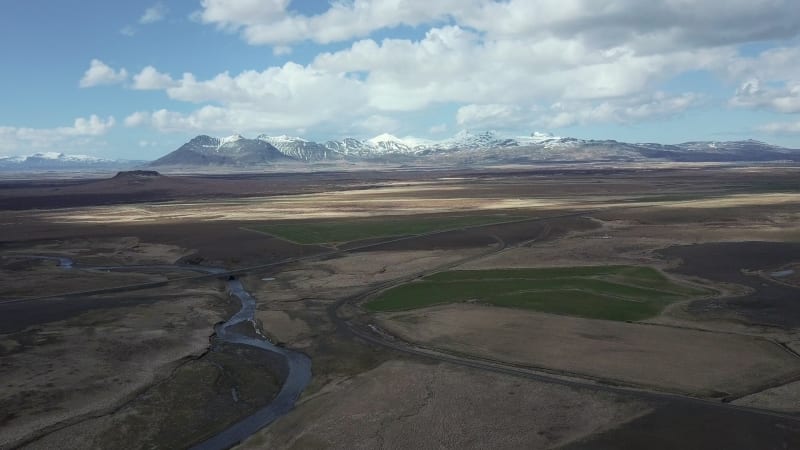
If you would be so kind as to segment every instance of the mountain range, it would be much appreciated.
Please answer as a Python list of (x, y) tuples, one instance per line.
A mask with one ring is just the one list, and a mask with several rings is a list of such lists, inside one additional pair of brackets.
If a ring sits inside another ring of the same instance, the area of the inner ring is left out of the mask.
[(689, 142), (672, 145), (653, 143), (628, 143), (611, 140), (588, 140), (537, 133), (526, 136), (503, 136), (491, 131), (477, 133), (463, 131), (450, 138), (436, 141), (414, 138), (399, 138), (390, 134), (382, 134), (370, 139), (347, 138), (320, 142), (285, 135), (273, 136), (262, 134), (253, 139), (237, 135), (220, 138), (203, 135), (197, 136), (175, 150), (152, 162), (104, 159), (85, 155), (70, 155), (52, 152), (21, 156), (0, 157), (0, 171), (43, 171), (124, 170), (143, 166), (184, 168), (201, 167), (247, 167), (285, 163), (352, 162), (364, 161), (381, 163), (420, 164), (437, 166), (548, 163), (673, 161), (678, 162), (750, 162), (783, 161), (800, 162), (800, 150), (777, 146), (754, 140)]
[(150, 166), (244, 166), (282, 162), (358, 161), (451, 164), (488, 164), (554, 162), (577, 162), (604, 161), (629, 162), (653, 160), (691, 162), (800, 161), (800, 150), (781, 147), (753, 140), (719, 142), (715, 141), (691, 142), (673, 145), (650, 143), (628, 143), (611, 140), (587, 140), (536, 133), (526, 136), (505, 137), (491, 131), (476, 133), (463, 131), (452, 137), (438, 141), (409, 138), (399, 138), (390, 134), (383, 134), (367, 140), (348, 138), (323, 142), (315, 142), (300, 137), (259, 135), (253, 140), (238, 135), (222, 138), (216, 138), (204, 135), (197, 136), (176, 150), (153, 162)]

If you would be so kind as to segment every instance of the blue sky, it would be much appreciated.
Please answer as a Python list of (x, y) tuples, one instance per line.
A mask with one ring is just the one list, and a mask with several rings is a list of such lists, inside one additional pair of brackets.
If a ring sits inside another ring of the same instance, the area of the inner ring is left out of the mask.
[(58, 151), (114, 158), (151, 159), (167, 153), (197, 134), (224, 135), (291, 134), (319, 140), (349, 136), (364, 138), (383, 133), (439, 139), (465, 129), (476, 131), (491, 129), (515, 136), (543, 130), (564, 136), (672, 143), (694, 140), (731, 140), (752, 138), (800, 149), (800, 12), (793, 0), (731, 0), (727, 2), (659, 0), (644, 2), (636, 0), (375, 0), (371, 1), (203, 0), (109, 2), (96, 0), (16, 0), (0, 4), (0, 53), (4, 62), (0, 77), (0, 155)]

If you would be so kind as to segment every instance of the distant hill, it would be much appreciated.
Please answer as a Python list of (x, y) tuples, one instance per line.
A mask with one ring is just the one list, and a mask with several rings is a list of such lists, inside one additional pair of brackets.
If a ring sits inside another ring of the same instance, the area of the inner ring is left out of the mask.
[(95, 170), (110, 171), (127, 169), (146, 164), (146, 161), (112, 160), (83, 155), (75, 155), (53, 152), (45, 152), (24, 156), (14, 156), (0, 157), (0, 171), (17, 171), (21, 172), (34, 171), (72, 171)]

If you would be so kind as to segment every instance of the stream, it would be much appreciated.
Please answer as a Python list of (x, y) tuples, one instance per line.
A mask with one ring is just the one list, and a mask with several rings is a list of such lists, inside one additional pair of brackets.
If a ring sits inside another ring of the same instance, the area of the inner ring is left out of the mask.
[[(283, 384), (278, 394), (270, 403), (212, 437), (190, 448), (200, 450), (212, 450), (227, 449), (241, 442), (256, 432), (292, 410), (297, 400), (309, 383), (312, 375), (310, 358), (304, 354), (275, 345), (258, 331), (255, 320), (256, 300), (244, 287), (240, 280), (230, 277), (226, 282), (228, 296), (238, 298), (241, 308), (229, 319), (215, 326), (215, 343), (226, 343), (253, 347), (268, 353), (284, 362), (285, 366)], [(67, 257), (14, 255), (19, 258), (57, 261), (60, 268), (111, 271), (124, 271), (181, 270), (205, 273), (210, 275), (227, 273), (227, 269), (204, 266), (174, 265), (92, 266), (76, 266), (73, 260)], [(235, 326), (244, 322), (250, 322), (259, 337), (253, 337), (237, 332)]]

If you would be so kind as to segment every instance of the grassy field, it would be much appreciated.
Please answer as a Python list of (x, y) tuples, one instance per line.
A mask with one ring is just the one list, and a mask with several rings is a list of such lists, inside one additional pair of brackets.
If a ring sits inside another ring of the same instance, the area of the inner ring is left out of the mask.
[(655, 316), (668, 304), (692, 297), (711, 294), (706, 290), (675, 283), (654, 268), (630, 266), (590, 266), (584, 267), (525, 269), (470, 270), (443, 272), (386, 291), (364, 305), (370, 311), (393, 311), (413, 309), (439, 304), (467, 301), (477, 301), (498, 306), (525, 308), (544, 312), (599, 319), (625, 321), (635, 321)]
[(484, 225), (523, 219), (523, 216), (491, 215), (473, 216), (417, 217), (395, 217), (389, 216), (352, 219), (344, 219), (320, 221), (286, 221), (271, 223), (250, 228), (254, 230), (270, 234), (283, 239), (302, 244), (339, 243), (382, 237), (412, 235), (471, 226)]

